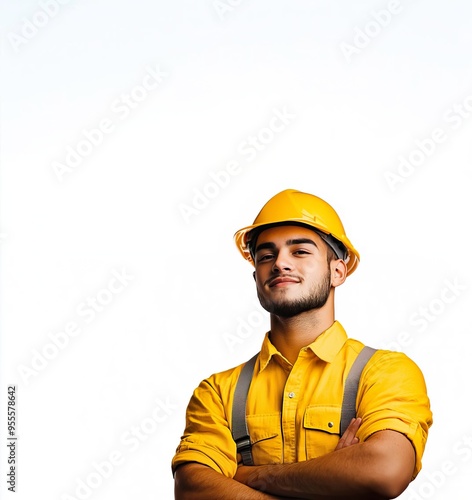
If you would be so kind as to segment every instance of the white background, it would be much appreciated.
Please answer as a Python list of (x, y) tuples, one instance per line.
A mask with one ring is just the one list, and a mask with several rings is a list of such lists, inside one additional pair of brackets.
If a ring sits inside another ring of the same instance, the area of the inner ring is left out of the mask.
[[(373, 346), (402, 349), (419, 364), (426, 376), (434, 417), (421, 474), (400, 498), (469, 499), (472, 462), (470, 411), (470, 242), (469, 233), (472, 111), (472, 8), (466, 0), (340, 1), (208, 0), (200, 1), (2, 1), (1, 202), (1, 484), (2, 498), (61, 500), (80, 499), (173, 499), (170, 462), (183, 430), (185, 409), (192, 391), (202, 378), (245, 361), (257, 351), (268, 326), (268, 315), (257, 305), (250, 265), (241, 258), (232, 241), (234, 231), (251, 223), (264, 203), (278, 191), (291, 187), (319, 195), (335, 207), (362, 259), (359, 268), (337, 292), (337, 317), (351, 336)], [(8, 384), (17, 384), (18, 436), (17, 494), (6, 491), (6, 408)], [(285, 124), (269, 131), (275, 113), (286, 113)], [(250, 137), (258, 138), (259, 150), (249, 148)], [(158, 81), (149, 79), (150, 69), (161, 73)], [(400, 167), (400, 157), (411, 160), (410, 167)], [(87, 131), (96, 144), (85, 143)], [(121, 286), (112, 273), (122, 275)]]

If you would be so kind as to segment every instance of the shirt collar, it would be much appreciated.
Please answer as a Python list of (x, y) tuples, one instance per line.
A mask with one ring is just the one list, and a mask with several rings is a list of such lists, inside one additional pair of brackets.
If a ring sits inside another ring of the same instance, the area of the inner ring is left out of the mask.
[(341, 324), (336, 320), (331, 327), (330, 327), (317, 337), (314, 342), (307, 347), (311, 349), (315, 355), (324, 361), (328, 362), (332, 362), (347, 340), (347, 335)]
[[(347, 335), (341, 324), (336, 320), (330, 327), (319, 335), (312, 343), (307, 346), (317, 357), (326, 362), (332, 362), (347, 340)], [(267, 366), (273, 356), (276, 355), (284, 359), (283, 355), (279, 352), (271, 342), (269, 338), (270, 332), (267, 332), (262, 345), (260, 356), (260, 371), (263, 371)]]

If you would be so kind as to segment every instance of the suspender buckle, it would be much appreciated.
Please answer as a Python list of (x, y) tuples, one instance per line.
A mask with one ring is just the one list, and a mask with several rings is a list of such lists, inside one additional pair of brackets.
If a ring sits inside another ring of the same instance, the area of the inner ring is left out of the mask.
[(242, 461), (244, 465), (254, 465), (252, 455), (251, 446), (252, 448), (251, 442), (249, 436), (244, 436), (236, 440), (237, 451), (241, 454)]

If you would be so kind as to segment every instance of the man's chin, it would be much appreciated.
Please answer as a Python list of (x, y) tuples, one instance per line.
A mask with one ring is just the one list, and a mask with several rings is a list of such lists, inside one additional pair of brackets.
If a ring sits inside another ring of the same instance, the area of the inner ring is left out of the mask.
[(309, 311), (313, 309), (312, 307), (308, 306), (301, 306), (300, 304), (286, 303), (276, 303), (272, 302), (269, 304), (261, 302), (261, 306), (268, 312), (279, 317), (284, 318), (290, 318)]
[(326, 303), (328, 299), (328, 294), (325, 294), (324, 296), (302, 300), (292, 301), (271, 301), (265, 300), (259, 296), (259, 300), (263, 308), (268, 312), (281, 318), (291, 318), (295, 316), (315, 310), (321, 309)]

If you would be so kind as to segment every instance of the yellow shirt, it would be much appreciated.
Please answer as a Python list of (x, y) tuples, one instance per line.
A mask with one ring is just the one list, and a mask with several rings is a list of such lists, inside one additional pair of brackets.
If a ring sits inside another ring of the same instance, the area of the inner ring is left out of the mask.
[[(348, 338), (341, 324), (336, 321), (312, 343), (300, 351), (298, 358), (292, 366), (272, 344), (266, 334), (255, 368), (247, 403), (247, 421), (255, 465), (299, 462), (321, 456), (333, 451), (338, 443), (344, 382), (357, 355), (363, 347), (362, 342)], [(367, 364), (360, 379), (357, 400), (357, 415), (362, 418), (362, 424), (357, 435), (362, 443), (375, 432), (388, 429), (403, 433), (414, 446), (416, 454), (415, 478), (421, 468), (421, 461), (432, 420), (432, 415), (423, 375), (417, 365), (403, 353), (378, 349)], [(185, 430), (172, 462), (172, 469), (185, 462), (203, 463), (228, 477), (233, 477), (237, 469), (237, 454), (231, 431), (231, 418), (234, 389), (243, 365), (215, 374), (204, 380), (194, 392), (187, 409)]]

